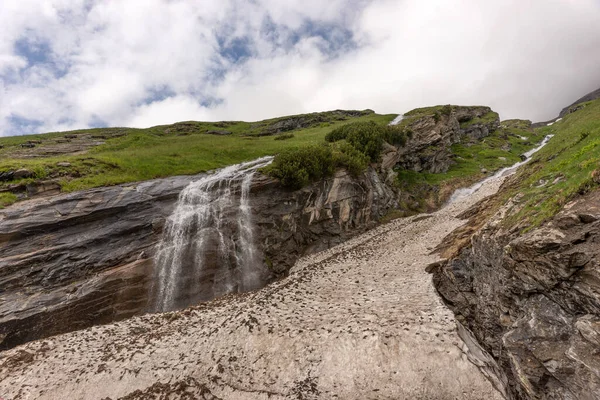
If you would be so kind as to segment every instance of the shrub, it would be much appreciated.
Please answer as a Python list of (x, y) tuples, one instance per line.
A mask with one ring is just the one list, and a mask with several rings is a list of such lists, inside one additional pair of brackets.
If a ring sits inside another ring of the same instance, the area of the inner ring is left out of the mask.
[(449, 117), (452, 112), (452, 106), (450, 105), (446, 105), (442, 107), (440, 111), (441, 114)]
[(33, 175), (38, 179), (45, 179), (48, 175), (48, 171), (42, 166), (35, 166), (33, 169)]
[(336, 142), (341, 140), (345, 140), (359, 151), (367, 156), (374, 162), (378, 161), (384, 141), (397, 145), (404, 145), (406, 141), (406, 136), (400, 128), (395, 126), (387, 126), (379, 125), (372, 121), (370, 122), (357, 122), (344, 125), (328, 133), (325, 138), (329, 142)]
[(346, 142), (341, 142), (333, 147), (333, 163), (336, 168), (346, 168), (351, 175), (357, 176), (366, 169), (369, 164), (370, 160), (368, 156), (358, 150), (353, 146)]
[(408, 137), (412, 137), (413, 133), (412, 129), (402, 129), (397, 126), (386, 126), (384, 132), (383, 138), (386, 142), (399, 147), (405, 145)]
[[(357, 123), (349, 123), (351, 124), (346, 124), (339, 127), (333, 130), (326, 134), (325, 139), (328, 142), (334, 142), (346, 139), (349, 133), (356, 128)], [(359, 123), (361, 125), (365, 123)]]
[(286, 150), (276, 156), (273, 162), (265, 171), (279, 179), (284, 186), (296, 189), (300, 188), (311, 182), (333, 174), (336, 168), (346, 168), (350, 174), (356, 176), (365, 170), (370, 162), (378, 162), (384, 141), (396, 145), (404, 145), (406, 141), (406, 133), (400, 127), (379, 125), (374, 122), (357, 122), (347, 124), (333, 130), (326, 135), (326, 140), (331, 144), (323, 145), (316, 145)]
[(287, 150), (277, 155), (268, 170), (269, 174), (279, 179), (284, 186), (296, 189), (300, 188), (315, 180), (331, 175), (335, 170), (333, 162), (332, 151), (331, 147), (327, 145), (315, 145)]

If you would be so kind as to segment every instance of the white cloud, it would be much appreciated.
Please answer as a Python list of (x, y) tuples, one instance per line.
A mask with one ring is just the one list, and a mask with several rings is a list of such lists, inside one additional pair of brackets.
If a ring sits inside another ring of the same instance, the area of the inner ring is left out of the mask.
[(122, 126), (139, 127), (145, 127), (172, 123), (176, 121), (197, 120), (206, 120), (211, 119), (211, 113), (205, 108), (200, 106), (195, 99), (187, 96), (177, 96), (137, 107), (131, 116), (123, 122)]
[[(483, 2), (476, 0), (370, 0), (255, 0), (207, 0), (200, 2), (173, 0), (44, 0), (3, 0), (0, 4), (0, 135), (26, 133), (11, 117), (41, 121), (38, 131), (86, 127), (103, 122), (110, 125), (148, 126), (185, 120), (258, 119), (293, 113), (340, 108), (372, 108), (379, 112), (401, 112), (419, 106), (442, 103), (489, 104), (505, 118), (519, 117), (539, 120), (554, 117), (563, 106), (600, 85), (600, 5), (597, 0), (546, 0)], [(14, 46), (31, 46), (29, 54)], [(221, 45), (229, 47), (227, 54), (218, 52)]]

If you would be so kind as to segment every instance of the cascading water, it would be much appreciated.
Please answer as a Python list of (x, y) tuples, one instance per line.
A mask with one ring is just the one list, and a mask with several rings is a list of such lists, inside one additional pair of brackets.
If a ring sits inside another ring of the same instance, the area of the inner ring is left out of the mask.
[(392, 125), (397, 125), (404, 119), (404, 115), (402, 114), (400, 114), (392, 120), (389, 124), (389, 125), (394, 126)]
[(489, 177), (478, 183), (470, 187), (456, 190), (453, 194), (448, 202), (450, 204), (466, 197), (472, 194), (481, 188), (485, 183), (495, 179), (509, 175), (513, 173), (521, 166), (529, 162), (533, 155), (544, 147), (553, 136), (554, 135), (547, 135), (537, 147), (523, 154), (523, 161), (517, 163), (509, 167), (504, 168), (495, 173), (493, 176)]
[(249, 198), (251, 183), (256, 170), (267, 165), (272, 161), (272, 157), (265, 157), (253, 161), (231, 166), (217, 171), (189, 184), (180, 194), (176, 208), (167, 221), (162, 241), (159, 245), (155, 259), (157, 273), (153, 297), (154, 301), (153, 310), (159, 312), (174, 310), (232, 292), (242, 292), (255, 289), (263, 285), (267, 274), (263, 267), (262, 258), (255, 242), (251, 208)]

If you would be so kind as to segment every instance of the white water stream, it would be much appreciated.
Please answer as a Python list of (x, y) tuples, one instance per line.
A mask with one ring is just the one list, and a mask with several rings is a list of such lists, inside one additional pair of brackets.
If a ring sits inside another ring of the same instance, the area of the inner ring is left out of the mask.
[(404, 118), (404, 116), (403, 114), (399, 114), (395, 119), (390, 122), (389, 125), (396, 125), (400, 123)]
[(523, 154), (524, 160), (513, 165), (502, 169), (498, 171), (493, 175), (471, 186), (471, 187), (459, 189), (455, 191), (448, 202), (450, 204), (467, 197), (479, 190), (484, 184), (490, 181), (513, 174), (520, 167), (530, 161), (531, 157), (537, 152), (544, 147), (553, 136), (554, 135), (547, 135), (537, 147)]
[(162, 241), (159, 245), (156, 258), (157, 277), (154, 290), (154, 311), (163, 312), (181, 308), (202, 300), (236, 291), (242, 292), (258, 288), (262, 285), (262, 261), (259, 257), (254, 238), (254, 229), (249, 201), (249, 193), (253, 177), (256, 170), (267, 165), (272, 161), (272, 157), (265, 157), (253, 161), (226, 167), (189, 184), (180, 194), (176, 208), (168, 219)]

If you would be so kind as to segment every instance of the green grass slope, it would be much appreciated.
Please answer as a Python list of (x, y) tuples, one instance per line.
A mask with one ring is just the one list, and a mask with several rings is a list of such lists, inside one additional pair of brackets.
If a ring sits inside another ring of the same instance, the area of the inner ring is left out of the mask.
[(529, 163), (517, 173), (508, 189), (503, 194), (501, 202), (505, 203), (509, 198), (517, 198), (518, 209), (506, 218), (506, 223), (513, 226), (519, 224), (530, 229), (540, 224), (556, 214), (568, 202), (576, 197), (598, 188), (600, 181), (600, 100), (583, 103), (581, 109), (565, 116), (562, 120), (550, 126), (538, 128), (537, 132), (541, 135), (554, 135), (547, 145), (537, 153)]
[[(37, 180), (54, 179), (65, 192), (176, 175), (194, 174), (280, 152), (285, 149), (323, 143), (326, 134), (333, 129), (349, 122), (362, 121), (373, 121), (378, 124), (387, 125), (396, 115), (379, 115), (367, 110), (363, 112), (326, 112), (279, 118), (252, 123), (244, 122), (219, 122), (215, 123), (189, 122), (143, 129), (111, 128), (0, 138), (0, 173), (24, 168), (32, 172), (34, 176), (23, 179), (0, 182), (0, 206), (16, 201), (16, 195), (6, 192), (12, 187), (22, 186)], [(55, 146), (66, 146), (80, 142), (83, 136), (89, 141), (102, 141), (101, 145), (91, 146), (83, 151), (75, 151), (56, 155), (52, 153)], [(38, 141), (32, 150), (21, 146), (28, 143)], [(228, 135), (210, 134), (209, 131), (229, 131)]]

